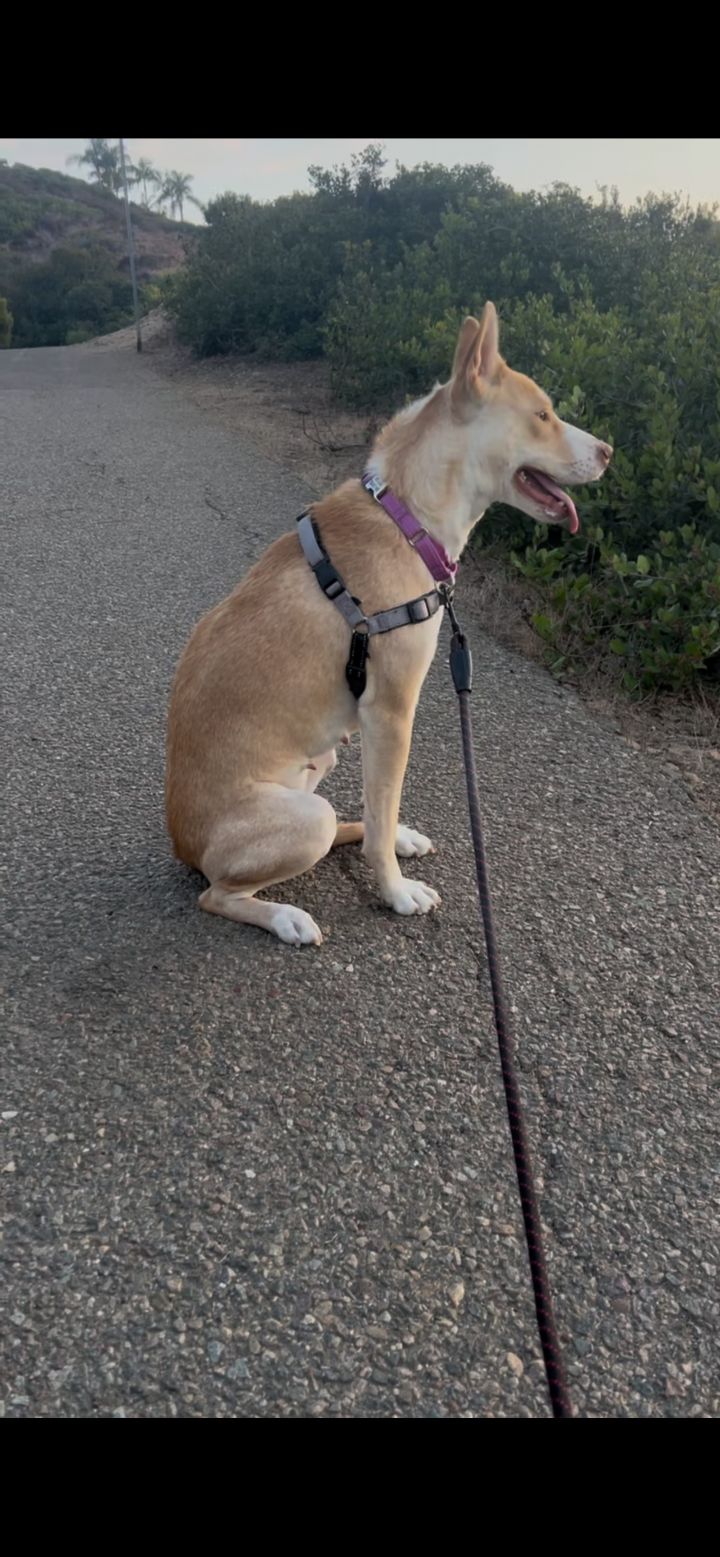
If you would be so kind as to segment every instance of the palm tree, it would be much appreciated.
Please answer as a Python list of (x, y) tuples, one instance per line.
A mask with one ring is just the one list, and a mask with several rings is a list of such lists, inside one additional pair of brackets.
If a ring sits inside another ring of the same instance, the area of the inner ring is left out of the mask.
[(67, 158), (67, 163), (90, 167), (89, 176), (111, 193), (117, 194), (121, 188), (122, 180), (118, 150), (105, 139), (96, 138), (89, 141), (89, 145), (82, 154), (75, 154)]
[(142, 188), (142, 204), (146, 209), (150, 209), (154, 199), (158, 199), (157, 193), (153, 196), (149, 192), (154, 185), (156, 192), (163, 181), (163, 176), (147, 158), (140, 158), (137, 163), (128, 168), (129, 176), (133, 184), (139, 184)]
[(158, 199), (158, 204), (168, 204), (173, 218), (178, 214), (181, 221), (183, 220), (184, 201), (189, 200), (202, 211), (202, 205), (191, 192), (192, 176), (173, 170), (165, 175)]
[(91, 170), (90, 177), (94, 177), (97, 182), (102, 182), (104, 159), (109, 149), (108, 141), (101, 139), (91, 139), (87, 148), (82, 154), (73, 154), (66, 159), (66, 165), (90, 166)]

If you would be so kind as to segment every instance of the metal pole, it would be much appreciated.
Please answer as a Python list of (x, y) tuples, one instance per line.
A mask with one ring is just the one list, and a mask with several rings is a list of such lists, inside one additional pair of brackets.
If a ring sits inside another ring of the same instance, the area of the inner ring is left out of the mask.
[(138, 353), (142, 352), (142, 338), (136, 274), (134, 246), (130, 207), (129, 193), (124, 148), (124, 141), (120, 137), (119, 145), (121, 168), (123, 182), (129, 259), (132, 290), (137, 340), (137, 349)]

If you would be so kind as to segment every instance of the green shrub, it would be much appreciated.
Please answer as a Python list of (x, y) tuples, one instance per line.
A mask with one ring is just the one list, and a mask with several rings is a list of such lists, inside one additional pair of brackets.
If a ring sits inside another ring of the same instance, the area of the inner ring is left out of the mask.
[(167, 305), (173, 294), (174, 274), (170, 272), (160, 273), (151, 281), (146, 282), (140, 289), (140, 303), (143, 314), (163, 305)]
[(231, 194), (211, 202), (206, 211), (207, 227), (194, 239), (186, 267), (178, 275), (167, 305), (177, 321), (178, 335), (200, 355), (255, 351), (293, 357), (318, 355), (322, 347), (321, 327), (342, 260), (329, 236), (325, 243), (316, 231), (324, 226), (322, 209), (310, 196), (296, 195), (267, 206)]
[[(613, 197), (597, 205), (562, 187), (545, 196), (519, 195), (489, 178), (483, 191), (448, 203), (434, 235), (411, 247), (403, 242), (393, 257), (369, 240), (351, 243), (327, 320), (326, 347), (339, 395), (364, 409), (377, 393), (378, 373), (389, 401), (398, 389), (404, 396), (425, 392), (433, 378), (448, 375), (447, 343), (462, 312), (478, 311), (489, 296), (499, 305), (503, 320), (511, 320), (515, 308), (527, 301), (532, 309), (542, 299), (542, 312), (526, 322), (525, 339), (518, 342), (543, 367), (546, 317), (563, 318), (582, 300), (592, 303), (600, 316), (620, 310), (626, 320), (673, 312), (684, 297), (682, 289), (716, 287), (720, 278), (719, 224), (703, 213), (692, 211), (678, 200), (649, 198), (626, 213)], [(515, 365), (521, 365), (507, 329), (503, 340)], [(451, 313), (453, 329), (437, 329)]]
[(377, 148), (370, 147), (353, 159), (351, 168), (310, 169), (313, 194), (298, 194), (266, 204), (229, 194), (210, 203), (205, 212), (208, 225), (190, 242), (186, 269), (178, 276), (171, 307), (181, 336), (199, 356), (228, 351), (257, 352), (287, 357), (319, 356), (323, 351), (328, 317), (343, 275), (351, 272), (353, 254), (368, 252), (373, 272), (379, 266), (391, 271), (413, 246), (431, 241), (445, 213), (484, 191), (506, 189), (483, 166), (448, 169), (426, 165), (412, 170), (402, 169), (387, 183), (382, 176), (383, 161)]
[(111, 257), (99, 245), (85, 249), (59, 248), (53, 250), (48, 260), (25, 268), (16, 276), (13, 294), (16, 345), (25, 346), (67, 344), (71, 335), (75, 339), (114, 331), (132, 320), (132, 289), (129, 279), (119, 274)]
[(677, 531), (661, 531), (653, 548), (632, 558), (615, 548), (600, 526), (590, 527), (586, 540), (576, 539), (560, 547), (529, 546), (523, 555), (512, 554), (516, 567), (543, 593), (543, 603), (532, 619), (535, 629), (552, 649), (551, 660), (556, 671), (582, 663), (616, 669), (627, 691), (682, 690), (720, 649), (720, 543), (703, 535), (692, 525), (684, 525)]

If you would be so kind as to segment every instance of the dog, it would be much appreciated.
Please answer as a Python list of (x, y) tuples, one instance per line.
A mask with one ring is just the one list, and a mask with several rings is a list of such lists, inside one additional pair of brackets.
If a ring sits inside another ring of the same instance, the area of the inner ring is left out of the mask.
[[(321, 931), (308, 913), (292, 905), (260, 899), (255, 895), (310, 869), (334, 846), (361, 842), (382, 902), (399, 914), (426, 913), (440, 905), (438, 893), (423, 881), (405, 878), (397, 860), (435, 852), (429, 838), (399, 823), (399, 809), (418, 696), (436, 650), (442, 611), (370, 638), (366, 686), (358, 698), (345, 675), (350, 638), (347, 622), (322, 591), (294, 532), (276, 540), (230, 595), (197, 624), (179, 663), (171, 692), (167, 739), (166, 802), (168, 827), (178, 859), (201, 872), (210, 883), (198, 899), (201, 909), (268, 930), (290, 945), (321, 944)], [(575, 506), (563, 487), (593, 482), (605, 473), (613, 452), (609, 445), (558, 418), (547, 395), (529, 378), (511, 369), (500, 356), (498, 317), (488, 302), (479, 321), (469, 316), (460, 328), (450, 380), (391, 419), (373, 448), (367, 471), (377, 493), (388, 488), (454, 565), (475, 525), (492, 502), (508, 503), (539, 522), (563, 523), (572, 534), (580, 527)], [(358, 478), (347, 482), (312, 507), (312, 521), (330, 560), (364, 613), (383, 612), (428, 593), (434, 581), (420, 552)], [(341, 823), (317, 787), (336, 762), (336, 746), (359, 730), (362, 743), (364, 820)]]

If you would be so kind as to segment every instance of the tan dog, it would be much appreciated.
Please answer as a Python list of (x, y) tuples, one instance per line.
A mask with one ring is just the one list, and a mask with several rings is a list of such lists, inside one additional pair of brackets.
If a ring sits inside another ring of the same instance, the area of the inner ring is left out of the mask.
[[(290, 905), (257, 900), (256, 893), (311, 869), (334, 845), (362, 841), (383, 902), (401, 914), (425, 913), (441, 901), (431, 886), (403, 877), (396, 858), (432, 853), (431, 841), (397, 822), (417, 700), (437, 644), (442, 613), (372, 638), (366, 690), (358, 702), (344, 678), (351, 630), (320, 589), (293, 532), (276, 540), (230, 596), (198, 623), (180, 662), (172, 692), (169, 717), (166, 792), (168, 826), (178, 857), (204, 874), (211, 884), (198, 900), (203, 909), (267, 929), (289, 944), (321, 943), (321, 932), (308, 913)], [(455, 560), (459, 557), (475, 524), (492, 501), (510, 503), (537, 520), (564, 522), (573, 533), (579, 524), (573, 503), (557, 486), (591, 482), (603, 474), (612, 455), (609, 446), (558, 419), (548, 398), (531, 380), (509, 369), (498, 353), (498, 320), (493, 304), (487, 303), (481, 322), (469, 317), (460, 331), (450, 381), (392, 419), (378, 439), (369, 466)], [(312, 510), (332, 562), (367, 614), (382, 611), (420, 596), (433, 587), (425, 562), (359, 481), (349, 481)], [(362, 735), (364, 822), (338, 823), (332, 806), (314, 790), (335, 761), (335, 746), (358, 729)]]

